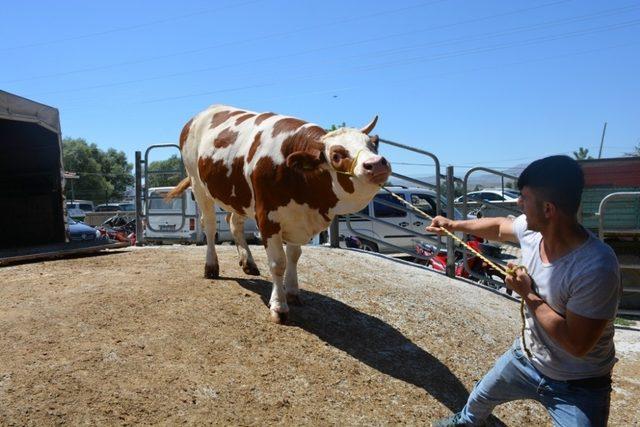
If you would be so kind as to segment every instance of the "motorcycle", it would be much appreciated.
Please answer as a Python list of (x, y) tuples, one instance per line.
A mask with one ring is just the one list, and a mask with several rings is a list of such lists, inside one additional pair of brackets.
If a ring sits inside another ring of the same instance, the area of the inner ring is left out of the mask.
[[(468, 271), (464, 265), (464, 257), (462, 249), (456, 248), (454, 252), (455, 256), (454, 263), (456, 276), (465, 278), (495, 289), (499, 289), (501, 285), (496, 285), (493, 281), (497, 278), (504, 282), (504, 276), (480, 257), (472, 253), (467, 255)], [(414, 261), (419, 264), (424, 265), (436, 271), (445, 272), (448, 258), (446, 249), (439, 249), (434, 245), (424, 242), (418, 242), (415, 247), (416, 253), (425, 259), (416, 257)], [(495, 247), (484, 244), (484, 240), (479, 237), (474, 236), (466, 243), (473, 249), (485, 256), (494, 255)]]
[(132, 219), (127, 217), (115, 216), (104, 221), (101, 226), (97, 227), (102, 235), (106, 235), (109, 239), (124, 242), (129, 242), (132, 246), (135, 245), (136, 239), (136, 218)]

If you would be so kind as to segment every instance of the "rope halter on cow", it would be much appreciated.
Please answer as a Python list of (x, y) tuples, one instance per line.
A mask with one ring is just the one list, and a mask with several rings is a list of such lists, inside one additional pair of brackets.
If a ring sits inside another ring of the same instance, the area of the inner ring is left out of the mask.
[[(523, 265), (516, 266), (512, 268), (505, 268), (495, 263), (476, 250), (449, 230), (440, 226), (440, 230), (446, 234), (466, 249), (484, 261), (496, 270), (505, 276), (515, 276), (518, 270), (523, 269), (526, 274), (528, 274), (527, 268)], [(383, 184), (379, 187), (389, 193), (398, 200), (420, 215), (432, 221), (433, 217), (429, 215), (387, 188)], [(520, 305), (521, 331), (522, 345), (528, 357), (532, 357), (531, 353), (526, 344), (525, 335), (525, 329), (526, 323), (524, 311), (524, 299), (521, 297)], [(359, 150), (354, 159), (348, 172), (340, 171), (331, 165), (336, 172), (342, 174), (355, 177), (354, 171), (359, 156), (362, 150)]]

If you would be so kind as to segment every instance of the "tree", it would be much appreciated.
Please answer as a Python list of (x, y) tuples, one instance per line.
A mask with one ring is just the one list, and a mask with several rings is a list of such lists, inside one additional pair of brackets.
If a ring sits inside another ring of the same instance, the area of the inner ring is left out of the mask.
[(134, 177), (132, 173), (133, 169), (133, 165), (127, 162), (126, 156), (124, 152), (109, 148), (106, 153), (102, 153), (102, 158), (101, 162), (103, 171), (106, 175), (107, 179), (113, 186), (113, 196), (121, 199), (128, 186), (134, 185)]
[[(147, 173), (146, 188), (168, 186), (176, 186), (181, 180), (184, 175), (179, 172), (169, 174), (161, 173)], [(179, 171), (183, 170), (183, 164), (181, 159), (177, 155), (173, 155), (165, 160), (150, 162), (148, 169), (149, 172), (160, 171)]]
[(125, 153), (111, 148), (106, 152), (99, 149), (96, 144), (89, 144), (84, 138), (63, 138), (63, 163), (66, 171), (78, 173), (79, 179), (71, 181), (65, 186), (65, 194), (68, 199), (76, 198), (102, 202), (121, 198), (127, 186), (133, 184), (134, 178), (131, 173), (133, 166), (127, 163)]
[(337, 126), (334, 124), (332, 124), (330, 128), (324, 129), (328, 132), (334, 131), (340, 128), (342, 128), (346, 127), (346, 123), (344, 122), (342, 122), (342, 124), (338, 126)]
[(580, 160), (593, 159), (593, 157), (588, 155), (589, 150), (583, 147), (579, 147), (578, 152), (574, 151), (573, 153), (576, 160)]
[(629, 157), (640, 157), (640, 141), (633, 149), (633, 151), (628, 153), (624, 153), (624, 156)]

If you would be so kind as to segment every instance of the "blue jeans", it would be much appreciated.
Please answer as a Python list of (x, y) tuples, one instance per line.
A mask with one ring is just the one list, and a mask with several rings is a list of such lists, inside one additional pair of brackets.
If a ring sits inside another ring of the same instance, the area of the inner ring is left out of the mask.
[(547, 410), (555, 426), (606, 426), (609, 413), (611, 386), (596, 388), (588, 388), (578, 387), (565, 381), (554, 380), (541, 374), (529, 361), (521, 350), (518, 339), (513, 346), (503, 354), (491, 370), (476, 385), (471, 393), (465, 406), (461, 412), (459, 421), (472, 425), (482, 424), (496, 406), (506, 402), (523, 399), (532, 399), (541, 403)]

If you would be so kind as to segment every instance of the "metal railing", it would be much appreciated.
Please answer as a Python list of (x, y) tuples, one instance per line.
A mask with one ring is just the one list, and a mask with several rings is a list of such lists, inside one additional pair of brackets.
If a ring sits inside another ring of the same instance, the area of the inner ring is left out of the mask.
[[(136, 151), (136, 160), (135, 169), (136, 183), (135, 188), (136, 198), (136, 245), (144, 245), (144, 227), (155, 232), (169, 233), (174, 232), (177, 234), (184, 226), (188, 217), (194, 217), (194, 215), (187, 215), (185, 210), (187, 202), (185, 198), (185, 194), (182, 195), (180, 212), (166, 212), (155, 214), (150, 210), (151, 201), (155, 199), (163, 199), (163, 197), (157, 196), (151, 196), (149, 193), (149, 177), (152, 175), (173, 175), (178, 174), (181, 181), (185, 176), (184, 166), (177, 170), (149, 170), (149, 153), (153, 150), (164, 148), (176, 148), (180, 153), (180, 147), (175, 144), (156, 144), (148, 147), (145, 151), (143, 160), (140, 151)], [(180, 217), (180, 226), (176, 225), (174, 229), (161, 230), (153, 227), (149, 218), (155, 216), (171, 216)]]
[[(431, 257), (425, 257), (414, 250), (410, 250), (399, 246), (371, 234), (366, 234), (354, 229), (351, 223), (351, 217), (360, 217), (371, 221), (416, 237), (417, 239), (430, 241), (436, 243), (436, 250), (440, 250), (442, 246), (442, 238), (438, 235), (421, 233), (376, 217), (361, 213), (344, 215), (347, 230), (353, 235), (376, 244), (378, 247), (385, 246), (394, 250), (399, 253), (405, 253), (417, 259), (423, 260), (427, 260)], [(441, 180), (440, 161), (433, 153), (413, 147), (385, 139), (381, 138), (379, 142), (428, 157), (434, 162), (435, 176), (435, 184), (430, 183), (393, 172), (392, 176), (420, 187), (433, 190), (435, 194), (436, 215), (442, 214), (441, 191)], [(331, 247), (339, 247), (339, 219), (335, 218), (331, 226)], [(397, 203), (390, 202), (385, 200), (373, 200), (372, 207), (377, 203), (405, 212), (409, 215), (413, 214), (413, 211)], [(449, 206), (453, 207), (452, 202)]]

